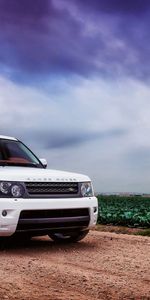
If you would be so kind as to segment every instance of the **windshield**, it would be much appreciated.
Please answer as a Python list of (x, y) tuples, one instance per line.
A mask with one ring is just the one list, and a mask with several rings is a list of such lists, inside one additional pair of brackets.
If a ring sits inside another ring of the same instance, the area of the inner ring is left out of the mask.
[(36, 167), (43, 168), (43, 166), (36, 156), (21, 142), (20, 141), (16, 141), (10, 140), (0, 139), (0, 166), (10, 165), (13, 166), (17, 166)]

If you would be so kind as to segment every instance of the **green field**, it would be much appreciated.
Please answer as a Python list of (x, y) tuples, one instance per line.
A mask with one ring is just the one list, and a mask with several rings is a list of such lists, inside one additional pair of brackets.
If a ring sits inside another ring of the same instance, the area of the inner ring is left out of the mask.
[(148, 197), (136, 196), (125, 197), (127, 196), (118, 196), (112, 195), (108, 196), (104, 195), (98, 195), (99, 212), (98, 219), (98, 223), (101, 224), (106, 224), (121, 225), (137, 227), (150, 227), (150, 198)]

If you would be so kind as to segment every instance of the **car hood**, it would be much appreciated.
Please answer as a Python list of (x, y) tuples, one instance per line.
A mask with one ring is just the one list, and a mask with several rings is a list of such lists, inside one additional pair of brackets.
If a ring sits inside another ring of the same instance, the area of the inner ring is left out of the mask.
[(0, 180), (3, 181), (35, 181), (39, 182), (43, 181), (62, 182), (62, 181), (67, 182), (67, 181), (71, 182), (77, 182), (90, 181), (89, 177), (81, 174), (79, 174), (56, 170), (46, 169), (23, 167), (1, 166), (3, 167), (0, 167)]

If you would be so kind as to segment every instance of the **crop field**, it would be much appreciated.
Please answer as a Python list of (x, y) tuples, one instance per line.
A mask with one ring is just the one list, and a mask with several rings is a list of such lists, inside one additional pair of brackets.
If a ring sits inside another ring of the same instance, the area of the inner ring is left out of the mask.
[(150, 198), (148, 197), (136, 196), (125, 197), (127, 196), (118, 196), (112, 195), (108, 196), (102, 195), (98, 195), (99, 210), (98, 223), (104, 224), (123, 225), (137, 227), (150, 227)]

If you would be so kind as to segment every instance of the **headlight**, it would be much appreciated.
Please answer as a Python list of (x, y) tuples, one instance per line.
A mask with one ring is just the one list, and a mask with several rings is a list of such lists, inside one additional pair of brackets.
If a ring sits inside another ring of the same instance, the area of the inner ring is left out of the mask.
[(85, 182), (81, 184), (81, 193), (83, 197), (92, 197), (94, 195), (93, 188), (91, 182)]
[(21, 185), (20, 183), (8, 182), (7, 182), (3, 181), (5, 182), (0, 182), (0, 194), (4, 196), (17, 198), (23, 197), (25, 191), (23, 185)]
[(13, 184), (11, 187), (11, 192), (12, 196), (18, 198), (18, 197), (22, 197), (24, 193), (24, 189), (22, 185), (18, 184)]
[(6, 195), (9, 194), (11, 186), (11, 183), (7, 182), (0, 182), (0, 191), (4, 194)]

